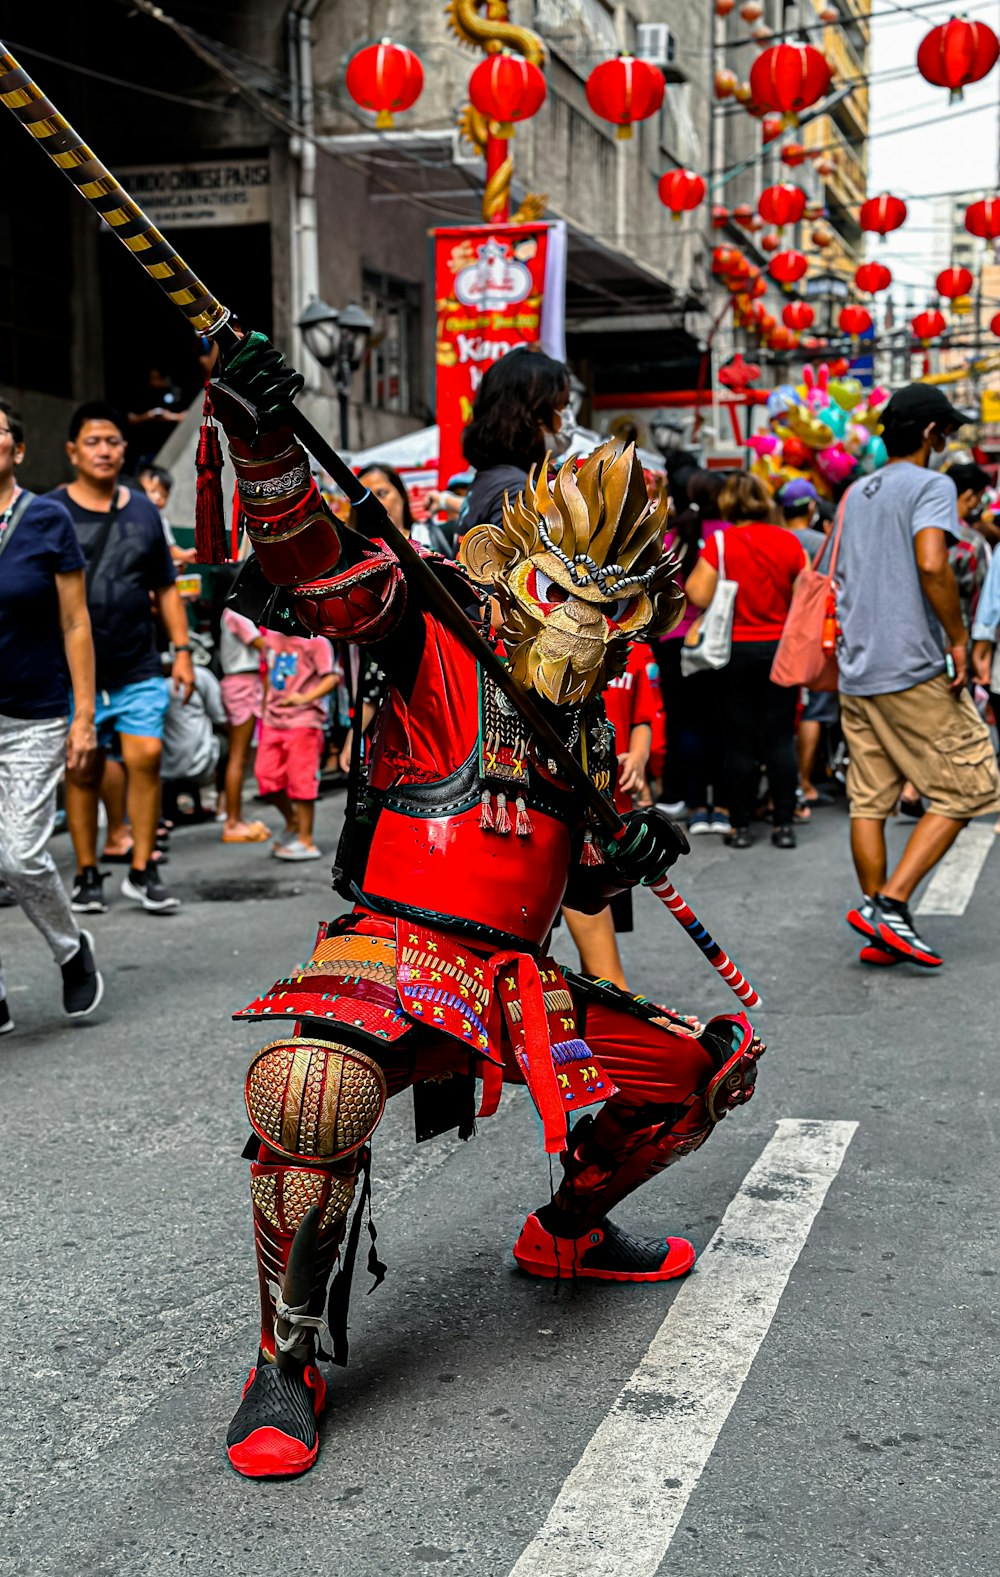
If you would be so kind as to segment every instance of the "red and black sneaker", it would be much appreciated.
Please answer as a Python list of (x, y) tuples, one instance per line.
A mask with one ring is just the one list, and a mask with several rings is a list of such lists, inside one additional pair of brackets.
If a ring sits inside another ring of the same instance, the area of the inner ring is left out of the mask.
[(876, 943), (905, 960), (925, 968), (937, 968), (943, 964), (943, 958), (921, 939), (915, 930), (909, 909), (905, 903), (879, 895), (875, 900), (878, 916)]
[(297, 1373), (279, 1369), (261, 1356), (245, 1384), (241, 1404), (229, 1427), (226, 1444), (228, 1460), (237, 1472), (251, 1478), (288, 1477), (304, 1473), (315, 1463), (319, 1444), (316, 1420), (325, 1404), (326, 1384), (316, 1366), (310, 1363)]
[(638, 1239), (625, 1232), (606, 1218), (577, 1238), (555, 1236), (542, 1221), (542, 1211), (529, 1215), (513, 1248), (514, 1258), (521, 1269), (532, 1275), (547, 1279), (585, 1278), (621, 1282), (659, 1282), (686, 1274), (695, 1262), (696, 1252), (692, 1244), (683, 1238)]

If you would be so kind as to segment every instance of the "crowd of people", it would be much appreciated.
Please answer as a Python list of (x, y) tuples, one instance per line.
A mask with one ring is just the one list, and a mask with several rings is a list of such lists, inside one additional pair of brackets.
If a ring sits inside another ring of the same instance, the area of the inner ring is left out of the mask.
[[(882, 412), (887, 465), (848, 486), (839, 511), (804, 477), (773, 486), (753, 471), (709, 472), (684, 455), (668, 474), (671, 516), (665, 541), (685, 600), (680, 622), (652, 645), (639, 645), (604, 695), (617, 744), (619, 808), (655, 803), (692, 836), (718, 835), (734, 850), (750, 850), (763, 823), (776, 849), (794, 850), (802, 827), (842, 791), (846, 764), (852, 850), (863, 896), (847, 919), (865, 937), (864, 962), (940, 964), (940, 956), (915, 933), (907, 902), (970, 816), (1000, 809), (989, 709), (1000, 719), (1000, 533), (984, 504), (994, 493), (989, 472), (960, 453), (942, 473), (934, 465), (965, 418), (937, 390), (917, 384), (896, 394)], [(314, 816), (321, 783), (344, 780), (375, 724), (386, 683), (375, 651), (262, 628), (223, 603), (229, 573), (216, 571), (216, 596), (196, 605), (202, 580), (168, 524), (171, 473), (147, 456), (126, 471), (130, 440), (178, 419), (160, 374), (151, 375), (148, 403), (124, 417), (102, 402), (75, 411), (65, 447), (73, 479), (38, 497), (17, 486), (27, 438), (16, 411), (0, 400), (0, 877), (47, 943), (62, 973), (64, 1009), (73, 1018), (94, 1012), (104, 992), (92, 935), (79, 921), (108, 911), (107, 866), (122, 865), (120, 895), (150, 914), (169, 914), (180, 902), (163, 878), (171, 829), (182, 819), (217, 819), (222, 844), (270, 844), (274, 859), (293, 862), (320, 858)], [(538, 351), (506, 356), (484, 377), (463, 443), (469, 467), (435, 498), (435, 517), (418, 523), (400, 475), (382, 464), (361, 477), (399, 529), (426, 551), (452, 558), (465, 531), (483, 522), (499, 525), (506, 500), (567, 449), (572, 433), (567, 367)], [(800, 580), (813, 570), (836, 575), (840, 692), (777, 683), (772, 672)], [(584, 970), (625, 986), (615, 932), (631, 925), (629, 903), (597, 916), (564, 912)], [(886, 871), (884, 821), (899, 808), (916, 819), (907, 852), (891, 876)], [(61, 793), (76, 867), (68, 894), (48, 850)], [(257, 800), (278, 812), (278, 829), (244, 810), (253, 774)], [(0, 972), (0, 1034), (13, 1027)], [(723, 652), (707, 656), (721, 621), (727, 626)]]

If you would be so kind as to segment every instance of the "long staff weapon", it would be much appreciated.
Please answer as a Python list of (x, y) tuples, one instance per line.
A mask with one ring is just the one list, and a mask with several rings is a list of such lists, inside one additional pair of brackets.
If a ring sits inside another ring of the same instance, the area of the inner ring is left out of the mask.
[[(191, 324), (193, 331), (213, 338), (225, 349), (240, 341), (229, 310), (207, 288), (0, 42), (0, 99)], [(549, 720), (475, 628), (408, 539), (390, 521), (383, 508), (298, 408), (289, 412), (290, 428), (346, 494), (364, 528), (387, 542), (436, 614), (520, 712), (576, 793), (614, 838), (621, 839), (627, 827), (610, 802), (597, 790)], [(699, 922), (667, 877), (651, 887), (747, 1009), (760, 1005), (759, 994)]]

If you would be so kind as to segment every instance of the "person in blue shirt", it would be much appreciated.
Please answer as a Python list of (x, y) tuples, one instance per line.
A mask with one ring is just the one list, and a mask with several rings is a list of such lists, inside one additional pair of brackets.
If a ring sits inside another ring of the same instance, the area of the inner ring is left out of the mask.
[[(70, 1017), (89, 1016), (101, 1000), (104, 985), (94, 962), (91, 936), (80, 929), (47, 847), (55, 821), (57, 787), (67, 765), (74, 770), (84, 768), (96, 749), (94, 651), (85, 593), (83, 556), (66, 507), (49, 497), (38, 497), (17, 485), (16, 468), (24, 458), (24, 433), (16, 411), (0, 399), (0, 875), (49, 946), (63, 974), (63, 1007)], [(0, 1035), (14, 1029), (0, 966)]]

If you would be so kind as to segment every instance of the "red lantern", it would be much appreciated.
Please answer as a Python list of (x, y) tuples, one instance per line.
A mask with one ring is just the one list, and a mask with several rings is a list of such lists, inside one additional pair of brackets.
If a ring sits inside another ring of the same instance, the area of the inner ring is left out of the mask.
[(820, 227), (812, 229), (810, 238), (814, 245), (821, 249), (824, 249), (832, 244), (834, 238), (832, 232)]
[(783, 130), (783, 122), (782, 117), (774, 114), (766, 114), (761, 121), (763, 143), (767, 145), (780, 136)]
[(854, 278), (857, 288), (864, 293), (873, 295), (888, 288), (892, 282), (892, 274), (890, 269), (884, 264), (877, 262), (870, 262), (862, 265), (856, 270)]
[(393, 113), (407, 110), (414, 104), (422, 91), (424, 76), (421, 61), (412, 51), (385, 38), (379, 43), (362, 48), (351, 59), (346, 70), (346, 88), (353, 100), (362, 108), (376, 113), (376, 129), (390, 129), (393, 125)]
[(662, 203), (670, 210), (674, 220), (679, 221), (684, 213), (692, 210), (699, 206), (706, 194), (706, 181), (698, 174), (688, 169), (676, 169), (667, 172), (661, 177), (658, 186), (658, 194)]
[(617, 126), (618, 139), (632, 138), (632, 122), (643, 120), (658, 112), (662, 105), (665, 89), (665, 77), (656, 66), (628, 55), (622, 55), (597, 66), (590, 74), (585, 88), (588, 104), (597, 115)]
[(715, 0), (715, 14), (720, 17), (724, 18), (728, 16), (735, 7), (735, 0)]
[(933, 85), (949, 87), (951, 102), (961, 98), (964, 86), (981, 79), (989, 73), (1000, 55), (1000, 41), (989, 26), (980, 22), (971, 22), (963, 18), (952, 17), (948, 22), (931, 29), (918, 48), (917, 65), (922, 76)]
[(965, 267), (953, 267), (943, 271), (937, 276), (936, 287), (939, 295), (952, 300), (968, 295), (973, 285), (973, 273)]
[(799, 333), (803, 332), (813, 325), (815, 318), (815, 312), (812, 306), (803, 301), (794, 301), (785, 306), (782, 313), (782, 319), (785, 326), (790, 329)]
[(720, 246), (713, 249), (711, 266), (713, 275), (726, 275), (733, 274), (743, 260), (743, 255), (736, 248), (729, 246)]
[(781, 158), (783, 163), (792, 168), (802, 165), (809, 156), (808, 150), (801, 144), (794, 141), (785, 145), (781, 152)]
[(944, 333), (947, 326), (945, 317), (938, 309), (924, 311), (914, 317), (911, 322), (911, 327), (915, 336), (926, 345), (933, 339)]
[(500, 53), (489, 56), (475, 68), (469, 79), (469, 99), (478, 111), (496, 124), (496, 135), (503, 138), (512, 136), (514, 122), (526, 119), (536, 114), (546, 97), (547, 87), (544, 75), (540, 68), (519, 56)]
[(712, 207), (711, 216), (711, 220), (713, 228), (722, 228), (728, 223), (729, 217), (729, 211), (725, 206), (717, 205)]
[(781, 245), (781, 238), (777, 231), (769, 231), (762, 236), (760, 240), (761, 249), (768, 254), (778, 251)]
[(793, 350), (798, 344), (798, 335), (787, 326), (774, 328), (770, 336), (770, 346), (774, 351), (785, 352)]
[(740, 204), (735, 207), (732, 214), (733, 221), (743, 228), (748, 229), (752, 227), (753, 221), (755, 216), (753, 210), (749, 204)]
[(749, 293), (753, 299), (758, 299), (766, 295), (767, 291), (767, 283), (763, 276), (758, 273), (754, 278), (749, 288)]
[(740, 14), (743, 20), (748, 23), (754, 23), (760, 20), (763, 14), (763, 6), (759, 0), (747, 0), (741, 7)]
[(868, 200), (860, 206), (859, 220), (862, 230), (877, 233), (883, 237), (903, 224), (907, 216), (907, 208), (904, 200), (889, 194), (883, 194)]
[(787, 224), (796, 224), (802, 217), (806, 202), (806, 194), (799, 187), (788, 184), (777, 184), (764, 189), (759, 199), (758, 206), (759, 212), (765, 221), (780, 228)]
[(739, 80), (735, 72), (727, 68), (721, 68), (715, 72), (714, 81), (714, 87), (715, 97), (720, 101), (733, 96)]
[(990, 330), (995, 336), (1000, 337), (1000, 311), (991, 318), (990, 325)]
[(872, 317), (866, 309), (857, 305), (849, 304), (840, 311), (838, 321), (840, 329), (853, 337), (859, 337), (872, 329), (873, 325)]
[(808, 260), (803, 253), (793, 250), (776, 253), (770, 261), (769, 270), (773, 278), (785, 287), (789, 287), (804, 275), (808, 266)]
[(809, 45), (782, 43), (764, 50), (754, 63), (750, 73), (751, 92), (757, 102), (794, 120), (798, 112), (812, 105), (828, 91), (832, 76), (831, 68), (822, 52)]
[(966, 210), (965, 227), (973, 235), (986, 240), (995, 240), (1000, 234), (1000, 198), (980, 200), (970, 205)]

